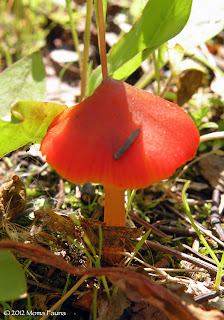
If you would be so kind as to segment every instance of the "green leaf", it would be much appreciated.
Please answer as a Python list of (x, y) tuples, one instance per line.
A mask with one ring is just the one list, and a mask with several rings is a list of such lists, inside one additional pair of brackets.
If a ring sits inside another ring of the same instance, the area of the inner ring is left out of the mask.
[(201, 124), (198, 129), (199, 129), (199, 131), (203, 129), (217, 129), (218, 127), (218, 125), (214, 122), (208, 122)]
[[(115, 79), (120, 80), (124, 80), (134, 72), (141, 64), (154, 50), (150, 49), (145, 49), (134, 57), (134, 58), (128, 61), (118, 69), (111, 75), (110, 76)], [(102, 77), (101, 76), (101, 72), (99, 72), (99, 78), (96, 80), (100, 82)], [(95, 76), (93, 72), (93, 77)], [(94, 90), (95, 88), (97, 86), (94, 86)], [(101, 67), (100, 66), (100, 71), (101, 71)], [(98, 71), (98, 67), (96, 70)]]
[[(122, 37), (111, 49), (107, 56), (108, 66), (108, 74), (119, 79), (123, 79), (130, 74), (130, 69), (129, 64), (131, 64), (131, 69), (135, 71), (138, 67), (148, 56), (151, 53), (163, 43), (180, 32), (186, 23), (190, 14), (192, 0), (150, 0), (146, 5), (141, 15), (129, 32)], [(101, 72), (101, 67), (98, 67), (91, 75), (89, 87), (89, 95), (98, 86), (102, 79)], [(114, 73), (119, 69), (119, 78), (118, 77), (118, 73)], [(121, 67), (124, 68), (121, 72)]]
[(1, 250), (0, 253), (0, 274), (1, 278), (0, 293), (0, 301), (7, 301), (16, 299), (20, 298), (20, 296), (25, 294), (27, 291), (26, 280), (24, 272), (21, 266), (14, 256), (10, 251), (6, 250)]
[(176, 37), (171, 40), (172, 45), (173, 44), (177, 43), (184, 47), (185, 50), (190, 48), (195, 47), (207, 41), (212, 38), (224, 29), (224, 0), (194, 0), (189, 20), (184, 28)]
[(36, 52), (29, 56), (25, 57), (14, 64), (0, 74), (0, 118), (7, 121), (10, 119), (11, 107), (12, 104), (19, 100), (44, 100), (45, 90), (46, 85), (45, 76), (46, 76), (44, 67), (40, 53)]
[(8, 122), (0, 120), (0, 130), (1, 134), (0, 145), (0, 158), (8, 153), (21, 147), (28, 144), (36, 143), (40, 143), (42, 139), (46, 133), (48, 127), (55, 117), (64, 110), (66, 106), (53, 103), (42, 102), (34, 101), (19, 101), (12, 107), (12, 113), (20, 114), (20, 118), (25, 120)]
[(195, 123), (196, 126), (199, 127), (202, 120), (208, 113), (210, 111), (210, 107), (207, 105), (203, 107), (199, 109), (198, 109), (196, 113), (192, 112), (189, 112), (189, 114), (192, 118)]
[(130, 8), (130, 12), (134, 19), (138, 19), (137, 18), (140, 14), (146, 4), (148, 0), (132, 0), (132, 2)]

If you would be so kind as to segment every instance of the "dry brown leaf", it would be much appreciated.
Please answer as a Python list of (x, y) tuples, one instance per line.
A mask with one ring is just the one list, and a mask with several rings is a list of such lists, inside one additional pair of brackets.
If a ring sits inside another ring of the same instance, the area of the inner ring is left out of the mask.
[(50, 227), (51, 227), (57, 232), (61, 232), (72, 237), (77, 236), (77, 230), (75, 225), (73, 221), (68, 217), (67, 216), (58, 214), (51, 209), (47, 209), (43, 211), (51, 218), (51, 219), (48, 223)]
[(22, 180), (16, 175), (14, 175), (10, 181), (3, 184), (0, 189), (0, 216), (3, 215), (9, 219), (13, 219), (22, 214), (25, 208), (26, 202), (26, 193), (25, 186)]
[(126, 227), (110, 226), (106, 226), (105, 223), (99, 222), (98, 220), (88, 219), (83, 218), (80, 222), (83, 229), (89, 238), (92, 244), (95, 248), (99, 248), (99, 226), (101, 226), (103, 237), (103, 247), (110, 248), (115, 248), (122, 247), (123, 243), (122, 239), (134, 239), (140, 237), (142, 234), (142, 228), (130, 228)]
[(202, 86), (203, 80), (203, 72), (198, 70), (192, 69), (183, 72), (178, 80), (177, 85), (178, 89), (177, 96), (177, 104), (181, 106), (182, 105), (189, 100), (196, 91)]

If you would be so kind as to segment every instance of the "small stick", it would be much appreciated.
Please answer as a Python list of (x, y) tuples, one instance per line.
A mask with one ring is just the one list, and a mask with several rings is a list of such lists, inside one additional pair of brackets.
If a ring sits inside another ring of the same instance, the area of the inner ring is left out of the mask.
[(195, 250), (189, 246), (185, 244), (182, 244), (184, 248), (188, 250), (198, 257), (199, 258), (204, 260), (211, 264), (216, 265), (215, 261), (211, 258), (202, 254), (199, 252)]
[(59, 178), (59, 198), (56, 206), (56, 210), (59, 210), (63, 202), (64, 196), (64, 183), (62, 178)]
[(201, 304), (202, 303), (208, 301), (210, 299), (212, 299), (218, 296), (220, 296), (220, 292), (218, 291), (216, 291), (214, 292), (202, 294), (196, 297), (195, 297), (194, 301)]
[(224, 231), (222, 228), (221, 223), (221, 219), (218, 208), (220, 203), (220, 192), (218, 189), (214, 189), (213, 191), (212, 200), (212, 206), (210, 216), (210, 222), (212, 226), (215, 230), (221, 240), (224, 241)]
[(135, 222), (139, 224), (148, 230), (151, 229), (151, 232), (156, 235), (160, 237), (167, 237), (167, 234), (160, 230), (155, 227), (139, 217), (139, 216), (131, 212), (129, 212), (129, 215), (131, 219)]
[(113, 157), (115, 161), (116, 160), (119, 160), (130, 147), (135, 141), (138, 137), (140, 133), (140, 128), (134, 130), (125, 141), (121, 146), (115, 153)]
[(145, 243), (148, 247), (171, 255), (173, 257), (175, 257), (182, 260), (188, 261), (192, 263), (198, 267), (206, 269), (208, 271), (213, 274), (216, 274), (218, 270), (217, 266), (216, 266), (205, 261), (201, 259), (187, 254), (179, 251), (177, 249), (173, 249), (167, 246), (148, 240), (146, 240)]
[(160, 225), (159, 228), (159, 230), (161, 230), (165, 232), (167, 234), (176, 234), (180, 236), (195, 237), (197, 237), (197, 235), (195, 231), (191, 229), (175, 227), (171, 226), (164, 225)]
[(222, 132), (214, 132), (207, 134), (204, 135), (200, 137), (200, 143), (210, 140), (219, 139), (224, 138), (224, 131), (220, 131)]

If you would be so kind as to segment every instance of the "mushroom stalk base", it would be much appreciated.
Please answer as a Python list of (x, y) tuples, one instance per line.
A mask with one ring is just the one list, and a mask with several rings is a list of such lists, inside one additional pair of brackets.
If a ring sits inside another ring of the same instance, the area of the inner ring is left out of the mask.
[(105, 197), (104, 218), (104, 222), (109, 226), (125, 226), (125, 215), (124, 196), (124, 191), (123, 189), (119, 189), (112, 187), (105, 187)]
[[(105, 197), (104, 218), (104, 222), (105, 222), (107, 226), (117, 226), (124, 227), (125, 225), (125, 217), (124, 194), (124, 190), (110, 187), (105, 187)], [(106, 247), (102, 248), (104, 252), (102, 257), (104, 262), (108, 265), (113, 265), (120, 262), (121, 261), (123, 257), (121, 254), (117, 254), (117, 252), (121, 252), (124, 251), (124, 246), (116, 248)], [(123, 240), (125, 239), (120, 239)]]

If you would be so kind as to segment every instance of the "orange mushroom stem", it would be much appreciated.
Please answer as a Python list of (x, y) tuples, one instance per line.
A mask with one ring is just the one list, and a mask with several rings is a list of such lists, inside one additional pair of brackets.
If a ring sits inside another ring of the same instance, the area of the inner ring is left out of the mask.
[(123, 189), (119, 189), (112, 187), (105, 187), (105, 197), (104, 218), (104, 222), (109, 226), (125, 226), (125, 215), (124, 196), (124, 191)]

